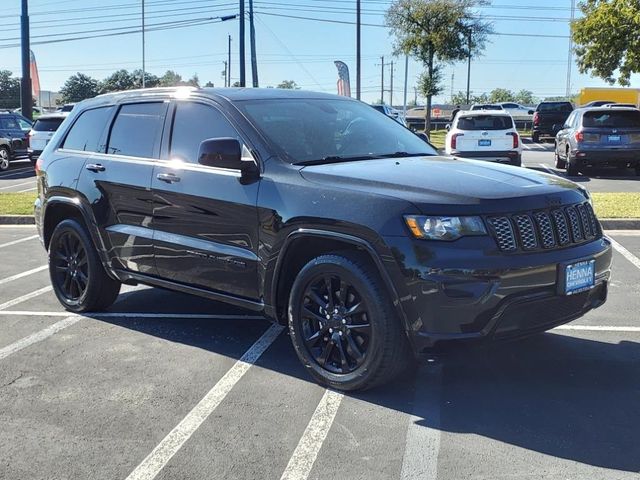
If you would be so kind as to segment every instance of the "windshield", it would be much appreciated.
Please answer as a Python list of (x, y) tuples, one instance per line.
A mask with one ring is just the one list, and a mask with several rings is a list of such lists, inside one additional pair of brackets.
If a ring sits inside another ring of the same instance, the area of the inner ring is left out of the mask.
[(599, 111), (585, 113), (583, 119), (583, 127), (610, 128), (640, 128), (640, 111), (634, 110), (629, 110), (627, 111), (609, 111), (605, 112)]
[(371, 157), (391, 155), (401, 152), (410, 155), (422, 154), (427, 155), (437, 155), (435, 149), (393, 119), (379, 113), (366, 104), (354, 101), (335, 99), (276, 99), (272, 100), (252, 100), (237, 102), (238, 106), (252, 122), (258, 130), (276, 146), (291, 163), (326, 159), (332, 157), (348, 158), (353, 157)]
[(504, 130), (513, 128), (513, 121), (510, 116), (486, 115), (475, 115), (469, 116), (458, 117), (457, 128), (461, 130)]
[(52, 132), (56, 131), (61, 124), (65, 118), (48, 118), (46, 119), (39, 119), (34, 123), (33, 128), (34, 131), (39, 131)]

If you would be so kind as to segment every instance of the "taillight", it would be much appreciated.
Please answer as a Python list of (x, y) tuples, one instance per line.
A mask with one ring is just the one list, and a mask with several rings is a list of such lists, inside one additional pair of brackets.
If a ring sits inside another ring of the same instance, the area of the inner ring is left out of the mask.
[(534, 125), (538, 125), (539, 123), (539, 116), (538, 112), (535, 112), (533, 116), (533, 123)]
[(576, 142), (583, 142), (584, 140), (584, 133), (581, 131), (577, 131), (575, 134), (575, 138)]
[(459, 134), (453, 134), (451, 138), (451, 143), (450, 147), (454, 150), (457, 149), (457, 138), (465, 135), (463, 134)]
[(517, 133), (515, 132), (507, 132), (507, 135), (511, 135), (512, 137), (512, 148), (518, 148), (519, 144), (519, 137)]

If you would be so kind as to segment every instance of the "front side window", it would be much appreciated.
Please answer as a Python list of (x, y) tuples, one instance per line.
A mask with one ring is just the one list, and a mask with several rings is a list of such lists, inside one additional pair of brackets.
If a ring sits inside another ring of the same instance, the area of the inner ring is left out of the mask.
[(199, 147), (202, 141), (213, 138), (235, 138), (240, 139), (236, 130), (227, 120), (222, 113), (213, 107), (195, 102), (181, 102), (177, 104), (173, 122), (170, 150), (170, 158), (197, 164)]
[(113, 107), (101, 107), (82, 112), (74, 123), (66, 137), (62, 147), (66, 149), (104, 153), (104, 145), (99, 144), (106, 128), (108, 121), (112, 115)]
[(126, 104), (121, 107), (111, 129), (107, 151), (110, 154), (157, 159), (167, 104), (160, 102), (148, 103)]
[(468, 116), (458, 117), (457, 128), (461, 130), (467, 130), (471, 131), (476, 130), (504, 130), (513, 128), (513, 121), (511, 117), (502, 115), (501, 116), (495, 115), (472, 115)]
[(362, 157), (372, 158), (403, 153), (410, 155), (437, 155), (436, 151), (419, 137), (388, 116), (382, 115), (366, 104), (350, 100), (332, 99), (295, 98), (291, 99), (237, 101), (236, 105), (250, 120), (257, 129), (282, 153), (284, 158), (294, 163), (309, 161), (319, 161), (333, 157), (349, 158)]

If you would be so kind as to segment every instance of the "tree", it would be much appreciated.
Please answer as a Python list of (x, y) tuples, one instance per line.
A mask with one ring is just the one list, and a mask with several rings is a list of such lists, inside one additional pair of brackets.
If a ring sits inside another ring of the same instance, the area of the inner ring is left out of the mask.
[(584, 0), (580, 5), (583, 16), (574, 22), (571, 27), (578, 67), (581, 73), (590, 73), (612, 84), (616, 82), (616, 71), (618, 75), (617, 82), (623, 86), (630, 86), (630, 75), (640, 71), (640, 9), (640, 2), (627, 0)]
[(96, 96), (99, 92), (99, 83), (96, 79), (79, 72), (69, 77), (60, 91), (62, 95), (62, 102), (65, 103), (78, 102), (82, 100)]
[[(459, 91), (452, 96), (451, 103), (454, 105), (467, 105), (466, 92)], [(479, 95), (475, 95), (471, 92), (469, 99), (470, 104), (483, 103), (489, 103), (489, 97), (485, 92)]]
[(203, 86), (206, 87), (214, 87), (214, 83), (210, 81), (209, 81)]
[[(149, 88), (158, 87), (160, 84), (160, 79), (155, 75), (145, 71), (145, 88)], [(135, 88), (142, 88), (142, 69), (136, 69), (130, 74), (134, 80)]]
[(186, 83), (187, 87), (188, 86), (198, 87), (199, 89), (200, 83), (199, 78), (197, 74), (194, 74)]
[(181, 85), (183, 81), (181, 75), (171, 70), (167, 70), (164, 75), (160, 79), (160, 86), (167, 87), (171, 87)]
[(507, 89), (501, 88), (496, 88), (490, 92), (489, 97), (489, 103), (515, 102), (515, 94), (511, 91)]
[(12, 77), (12, 72), (7, 70), (0, 70), (0, 109), (11, 109), (19, 107), (21, 103), (20, 90), (20, 79)]
[[(419, 82), (421, 92), (427, 99), (426, 111), (431, 112), (432, 96), (443, 90), (440, 85), (442, 64), (463, 60), (482, 51), (486, 42), (487, 34), (491, 32), (490, 25), (473, 15), (472, 9), (485, 3), (484, 0), (394, 0), (386, 14), (386, 23), (395, 37), (394, 50), (396, 54), (409, 54), (424, 65), (425, 71)], [(425, 129), (430, 130), (430, 115), (425, 115)]]
[(115, 72), (103, 80), (99, 85), (99, 92), (100, 94), (117, 91), (128, 90), (138, 88), (138, 84), (135, 77), (125, 69), (122, 69)]
[(283, 80), (279, 85), (278, 83), (277, 88), (284, 89), (292, 89), (296, 90), (300, 88), (294, 80)]
[(533, 95), (533, 92), (524, 89), (521, 90), (515, 95), (514, 100), (516, 102), (525, 105), (534, 105), (538, 103), (538, 99)]

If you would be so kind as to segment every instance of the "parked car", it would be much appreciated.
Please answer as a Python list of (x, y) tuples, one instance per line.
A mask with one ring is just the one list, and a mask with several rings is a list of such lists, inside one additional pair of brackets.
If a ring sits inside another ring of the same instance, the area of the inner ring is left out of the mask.
[(640, 110), (623, 107), (606, 107), (583, 108), (577, 109), (572, 113), (556, 136), (555, 149), (556, 168), (565, 168), (568, 175), (577, 175), (579, 171), (589, 166), (600, 167), (635, 168), (636, 174), (640, 176)]
[(77, 103), (68, 103), (63, 105), (56, 110), (56, 112), (67, 113), (71, 112), (72, 111), (76, 104)]
[(537, 107), (534, 113), (533, 118), (532, 138), (533, 142), (539, 142), (541, 137), (555, 137), (558, 127), (564, 124), (566, 120), (573, 110), (573, 105), (569, 102), (555, 101), (557, 102), (541, 102)]
[(394, 108), (387, 105), (379, 104), (371, 105), (374, 109), (392, 118), (402, 125), (407, 126), (404, 116), (402, 112)]
[(29, 131), (28, 152), (29, 159), (34, 163), (44, 149), (44, 148), (53, 136), (55, 132), (66, 118), (69, 113), (55, 113), (40, 116), (34, 123), (30, 132)]
[(8, 169), (10, 165), (11, 157), (12, 153), (12, 143), (10, 139), (0, 137), (0, 171), (4, 171)]
[(638, 108), (636, 105), (628, 103), (613, 103), (609, 104), (603, 105), (603, 107), (612, 108), (622, 107), (627, 108)]
[(471, 106), (471, 111), (482, 110), (497, 111), (501, 111), (505, 109), (499, 104), (475, 104)]
[[(9, 161), (27, 156), (27, 151), (28, 133), (31, 128), (31, 122), (19, 114), (8, 111), (0, 112), (0, 137), (9, 140)], [(0, 170), (5, 170), (9, 167), (8, 162), (0, 161)], [(1, 168), (3, 164), (6, 168)]]
[(37, 163), (38, 196), (35, 203), (36, 226), (47, 251), (53, 289), (62, 306), (73, 312), (100, 311), (115, 302), (122, 283), (158, 286), (242, 306), (287, 325), (296, 354), (312, 376), (321, 384), (343, 390), (365, 389), (397, 377), (411, 359), (452, 343), (459, 345), (520, 337), (573, 320), (606, 301), (612, 251), (593, 211), (587, 190), (565, 179), (525, 169), (437, 155), (437, 151), (401, 125), (357, 100), (332, 95), (280, 89), (162, 89), (105, 94), (78, 104), (47, 145)]
[(521, 165), (522, 144), (513, 119), (506, 111), (491, 111), (482, 110), (478, 111), (463, 111), (459, 112), (451, 125), (445, 139), (445, 154), (459, 157), (480, 159), (490, 161), (507, 163), (517, 166)]
[(598, 101), (593, 101), (589, 102), (584, 105), (582, 105), (582, 108), (598, 107), (616, 103), (614, 101), (606, 100), (596, 100)]
[(505, 111), (511, 115), (514, 120), (519, 121), (531, 121), (534, 113), (534, 108), (528, 107), (515, 103), (509, 102), (504, 103), (499, 103)]

